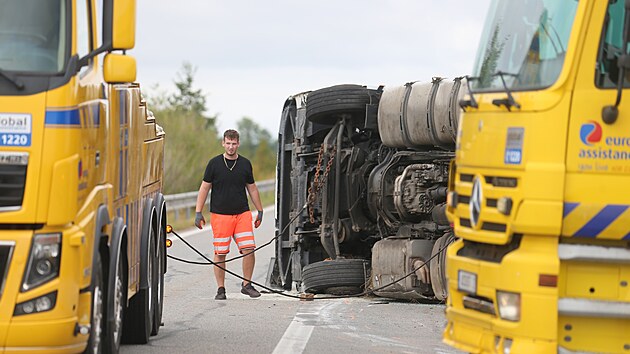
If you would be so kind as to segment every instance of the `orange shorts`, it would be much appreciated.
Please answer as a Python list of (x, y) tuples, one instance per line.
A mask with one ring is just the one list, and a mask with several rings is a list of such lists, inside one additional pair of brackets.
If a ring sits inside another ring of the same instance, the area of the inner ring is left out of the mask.
[(225, 255), (229, 253), (231, 240), (233, 237), (241, 254), (246, 250), (255, 249), (255, 244), (252, 223), (252, 214), (249, 210), (243, 213), (236, 215), (228, 215), (211, 213), (210, 221), (213, 232), (213, 237), (214, 253), (218, 255)]

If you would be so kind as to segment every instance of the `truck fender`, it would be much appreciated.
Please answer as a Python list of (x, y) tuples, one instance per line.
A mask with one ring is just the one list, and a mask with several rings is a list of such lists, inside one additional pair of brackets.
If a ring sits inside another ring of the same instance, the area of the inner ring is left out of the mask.
[(140, 289), (147, 289), (150, 285), (148, 282), (147, 272), (149, 259), (146, 251), (149, 247), (149, 234), (150, 236), (149, 228), (154, 227), (155, 209), (153, 205), (153, 198), (146, 198), (144, 202), (143, 213), (143, 219), (141, 233), (140, 262)]
[[(109, 213), (105, 205), (100, 205), (97, 210), (96, 216), (94, 237), (93, 252), (92, 258), (93, 262), (97, 259), (97, 255), (100, 251), (101, 239), (103, 235), (102, 229), (106, 225), (110, 224), (111, 220), (110, 221)], [(105, 264), (107, 264), (107, 258), (102, 258), (101, 261)], [(104, 273), (107, 267), (103, 266)], [(93, 284), (90, 285), (93, 286)]]

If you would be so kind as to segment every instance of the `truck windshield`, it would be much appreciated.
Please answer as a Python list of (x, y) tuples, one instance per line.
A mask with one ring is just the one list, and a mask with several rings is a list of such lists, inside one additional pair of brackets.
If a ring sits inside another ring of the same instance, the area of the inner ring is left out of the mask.
[(56, 73), (62, 71), (65, 65), (67, 50), (66, 0), (0, 0), (0, 70), (30, 73)]
[(494, 0), (490, 8), (473, 72), (475, 80), (471, 82), (474, 91), (501, 91), (505, 89), (497, 72), (501, 73), (506, 82), (507, 87), (511, 90), (527, 90), (543, 88), (551, 85), (557, 80), (562, 68), (578, 2), (574, 0)]

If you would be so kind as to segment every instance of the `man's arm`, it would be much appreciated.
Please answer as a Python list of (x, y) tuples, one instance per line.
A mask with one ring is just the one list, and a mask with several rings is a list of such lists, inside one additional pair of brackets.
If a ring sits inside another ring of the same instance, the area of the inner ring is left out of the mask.
[(254, 224), (257, 229), (262, 221), (263, 208), (262, 205), (260, 198), (258, 189), (255, 183), (251, 183), (253, 184), (245, 184), (251, 199), (258, 212), (258, 215)]
[(196, 215), (195, 226), (201, 229), (206, 223), (204, 218), (202, 214), (206, 199), (209, 192), (211, 188), (212, 184), (204, 181), (203, 180), (200, 186), (196, 204), (196, 209), (195, 207)]

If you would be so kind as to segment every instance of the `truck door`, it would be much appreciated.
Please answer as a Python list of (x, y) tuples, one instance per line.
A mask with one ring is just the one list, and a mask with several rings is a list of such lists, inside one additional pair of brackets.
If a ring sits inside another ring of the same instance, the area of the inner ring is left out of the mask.
[(617, 93), (616, 89), (618, 80), (624, 80), (624, 88), (629, 85), (630, 71), (626, 71), (625, 78), (621, 78), (621, 71), (617, 65), (617, 59), (623, 52), (624, 1), (601, 1), (593, 9), (578, 70), (570, 117), (566, 168), (565, 201), (564, 206), (562, 235), (568, 237), (579, 237), (613, 239), (630, 239), (630, 234), (627, 226), (630, 222), (630, 193), (627, 188), (627, 177), (630, 172), (630, 90), (624, 89), (617, 120), (611, 124), (604, 123), (602, 119), (602, 107), (609, 105), (614, 105)]

